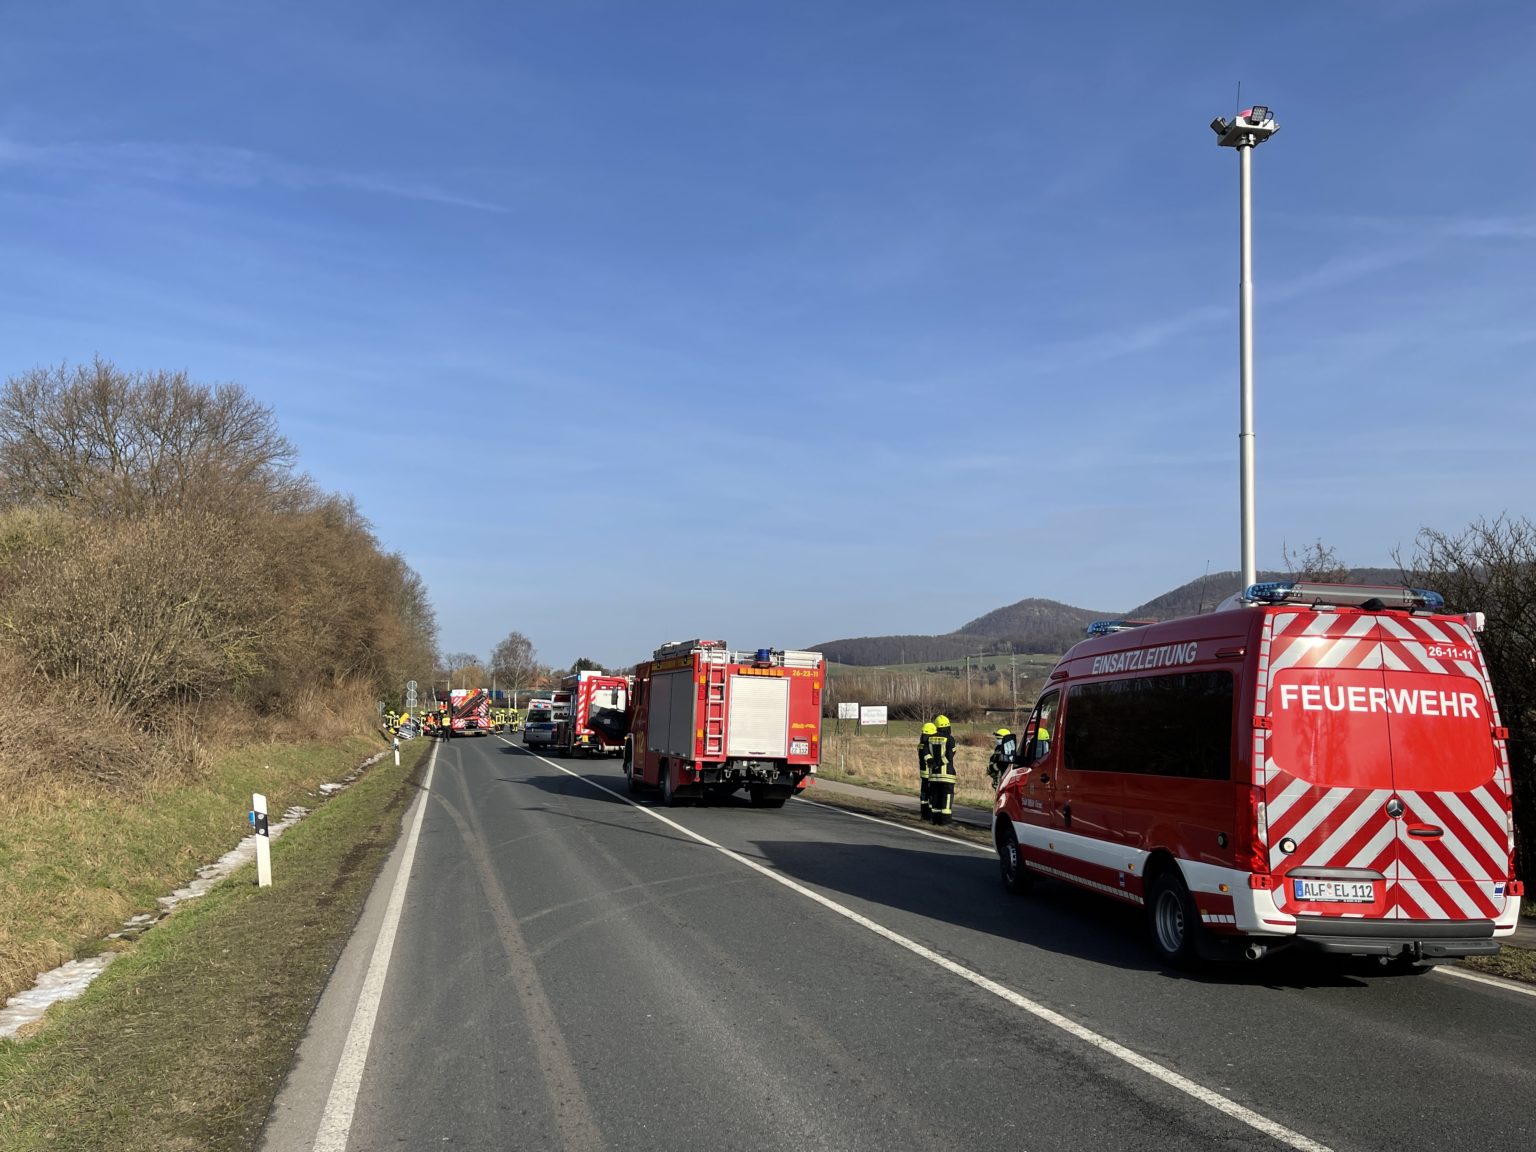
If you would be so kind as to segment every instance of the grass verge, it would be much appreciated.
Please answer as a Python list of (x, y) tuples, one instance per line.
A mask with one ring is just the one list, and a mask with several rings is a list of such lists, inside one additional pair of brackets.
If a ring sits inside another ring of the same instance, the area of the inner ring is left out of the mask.
[(1490, 957), (1470, 957), (1459, 962), (1464, 966), (1489, 975), (1498, 976), (1527, 983), (1536, 983), (1536, 950), (1505, 945), (1498, 955)]
[(291, 805), (317, 806), (320, 783), (339, 780), (384, 746), (377, 736), (360, 736), (324, 744), (259, 744), (222, 755), (197, 779), (144, 785), (125, 793), (55, 785), (0, 797), (0, 1001), (30, 985), (38, 973), (80, 956), (135, 913), (155, 911), (157, 899), (191, 880), (200, 866), (218, 858), (248, 832), (246, 817), (254, 791), (267, 795), (274, 821)]
[(356, 922), (378, 869), (398, 837), (401, 818), (414, 792), (411, 783), (429, 741), (408, 742), (398, 769), (387, 758), (346, 791), (326, 802), (272, 845), (274, 886), (257, 889), (252, 866), (241, 870), (202, 899), (183, 906), (122, 955), (78, 1000), (52, 1008), (43, 1031), (26, 1040), (0, 1043), (0, 1146), (11, 1152), (64, 1148), (121, 1152), (221, 1152), (252, 1147), (315, 1004)]

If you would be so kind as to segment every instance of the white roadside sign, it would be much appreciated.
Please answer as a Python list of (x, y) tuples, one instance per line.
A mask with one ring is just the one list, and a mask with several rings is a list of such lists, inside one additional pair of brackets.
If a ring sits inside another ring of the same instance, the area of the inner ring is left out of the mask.
[(859, 706), (859, 722), (861, 726), (887, 725), (887, 706)]
[(860, 705), (855, 702), (840, 702), (838, 705), (838, 712), (837, 716), (838, 720), (858, 720), (860, 713)]

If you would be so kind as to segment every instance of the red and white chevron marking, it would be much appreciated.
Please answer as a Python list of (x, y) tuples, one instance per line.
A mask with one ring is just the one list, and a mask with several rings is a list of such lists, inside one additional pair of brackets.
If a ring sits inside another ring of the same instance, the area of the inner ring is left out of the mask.
[[(1318, 867), (1369, 869), (1387, 878), (1379, 907), (1339, 911), (1343, 916), (1379, 915), (1395, 919), (1490, 919), (1503, 909), (1493, 896), (1493, 882), (1508, 877), (1513, 844), (1507, 747), (1498, 740), (1491, 779), (1471, 789), (1442, 791), (1397, 791), (1387, 788), (1325, 787), (1300, 778), (1269, 756), (1268, 731), (1254, 730), (1254, 762), (1263, 797), (1261, 827), (1267, 826), (1270, 868)], [(1488, 704), (1490, 728), (1500, 725), (1485, 664), (1469, 629), (1457, 619), (1278, 612), (1267, 621), (1260, 641), (1259, 713), (1265, 714), (1276, 674), (1288, 668), (1329, 668), (1462, 675), (1478, 684)], [(1442, 835), (1423, 839), (1405, 834), (1412, 825), (1434, 825)], [(1392, 820), (1385, 807), (1394, 794), (1406, 805), (1401, 820)], [(1297, 843), (1290, 855), (1278, 847), (1287, 836)]]

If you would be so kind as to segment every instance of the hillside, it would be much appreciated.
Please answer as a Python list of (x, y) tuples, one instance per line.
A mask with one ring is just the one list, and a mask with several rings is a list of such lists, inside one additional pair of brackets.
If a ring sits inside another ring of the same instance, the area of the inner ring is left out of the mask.
[[(950, 633), (935, 635), (897, 635), (838, 639), (811, 646), (835, 662), (862, 666), (938, 662), (983, 652), (1060, 653), (1082, 638), (1088, 624), (1095, 620), (1118, 617), (1164, 619), (1207, 612), (1240, 590), (1240, 574), (1234, 570), (1204, 575), (1127, 611), (1095, 611), (1046, 599), (1027, 598), (982, 615)], [(1355, 568), (1348, 571), (1347, 583), (1399, 583), (1402, 575), (1394, 568)], [(1281, 580), (1296, 577), (1286, 572), (1260, 571), (1259, 580)]]
[[(1124, 615), (1130, 618), (1170, 619), (1210, 611), (1241, 589), (1241, 574), (1235, 570), (1208, 574), (1131, 609)], [(1345, 582), (1355, 584), (1398, 584), (1402, 578), (1397, 569), (1379, 568), (1355, 568), (1348, 571)], [(1262, 571), (1257, 574), (1260, 581), (1276, 581), (1296, 578), (1293, 574), (1279, 571)]]
[(988, 613), (962, 626), (957, 632), (962, 635), (1010, 641), (1020, 650), (1031, 651), (1060, 650), (1054, 645), (1059, 638), (1080, 638), (1089, 623), (1114, 613), (1087, 610), (1047, 599), (1029, 598)]

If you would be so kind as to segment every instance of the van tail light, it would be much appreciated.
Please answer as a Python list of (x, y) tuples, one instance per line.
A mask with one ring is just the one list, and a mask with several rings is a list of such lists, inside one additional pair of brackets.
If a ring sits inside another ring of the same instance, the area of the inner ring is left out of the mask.
[(1281, 883), (1280, 877), (1268, 873), (1263, 874), (1249, 874), (1248, 881), (1250, 889), (1272, 891), (1278, 889)]
[(1264, 790), (1257, 786), (1236, 789), (1236, 811), (1235, 830), (1237, 839), (1234, 845), (1235, 864), (1239, 869), (1253, 873), (1265, 873), (1269, 872), (1267, 845), (1267, 824), (1264, 813)]
[(1522, 880), (1513, 879), (1509, 881), (1507, 892), (1511, 895), (1517, 897), (1523, 897), (1525, 894), (1525, 886)]

